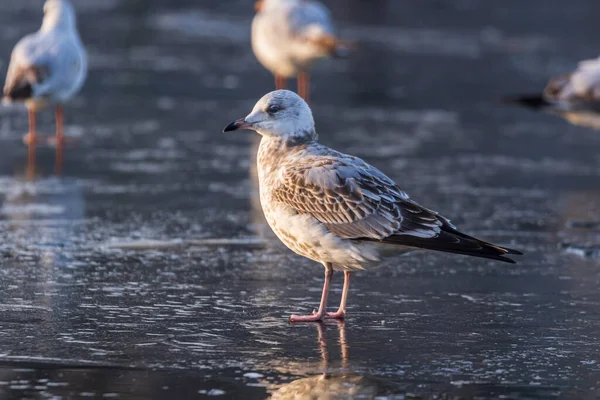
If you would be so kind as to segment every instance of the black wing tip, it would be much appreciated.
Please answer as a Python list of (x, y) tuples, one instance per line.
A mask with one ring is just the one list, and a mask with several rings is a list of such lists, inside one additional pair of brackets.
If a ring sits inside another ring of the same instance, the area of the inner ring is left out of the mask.
[(513, 249), (509, 248), (503, 248), (506, 252), (507, 254), (518, 255), (524, 255), (524, 253), (518, 250)]
[(538, 94), (532, 95), (521, 95), (507, 96), (500, 99), (501, 103), (505, 104), (514, 105), (518, 105), (526, 107), (531, 109), (538, 110), (548, 107), (551, 105), (542, 95)]
[(499, 256), (498, 259), (499, 261), (508, 262), (506, 263), (516, 264), (517, 262), (511, 258), (506, 257), (506, 255), (511, 255), (520, 256), (524, 255), (524, 253), (518, 250), (510, 248), (492, 245), (491, 247), (496, 247), (494, 248), (501, 249), (504, 253), (505, 254)]
[(460, 233), (460, 234), (467, 238), (476, 242), (482, 246), (481, 251), (471, 252), (467, 252), (461, 253), (465, 255), (486, 258), (492, 259), (509, 263), (516, 264), (516, 261), (510, 258), (506, 257), (506, 255), (514, 255), (519, 256), (525, 254), (518, 250), (510, 248), (500, 246), (492, 244), (470, 236)]
[[(498, 256), (502, 256), (506, 254), (517, 255), (524, 255), (524, 253), (518, 250), (493, 244), (476, 238), (459, 231), (457, 229), (447, 226), (441, 228), (448, 233), (470, 240), (474, 241), (480, 244), (484, 248), (490, 250), (494, 250)], [(510, 262), (515, 263), (512, 259)]]
[(516, 261), (512, 259), (507, 257), (500, 256), (496, 258), (491, 258), (491, 259), (508, 263), (512, 264), (516, 264), (517, 263)]
[[(505, 255), (508, 254), (520, 255), (523, 253), (517, 252), (499, 252), (496, 247), (489, 246), (485, 246), (484, 249), (478, 251), (458, 250), (442, 249), (430, 248), (430, 250), (440, 251), (462, 255), (472, 257), (488, 259), (512, 264), (516, 264), (518, 262), (510, 258)], [(497, 254), (495, 254), (489, 251), (493, 248)]]
[[(491, 246), (487, 245), (480, 250), (473, 251), (458, 249), (453, 249), (433, 248), (435, 247), (428, 248), (424, 248), (431, 250), (451, 253), (466, 256), (487, 259), (492, 260), (499, 261), (512, 264), (516, 264), (518, 262), (508, 257), (505, 254), (521, 255), (523, 254), (517, 251), (512, 252), (500, 252), (496, 246)], [(489, 251), (493, 249), (493, 252)]]
[(382, 240), (370, 239), (362, 239), (383, 243), (408, 246), (430, 250), (457, 254), (474, 257), (494, 260), (514, 264), (517, 262), (505, 255), (523, 255), (523, 253), (517, 250), (494, 245), (463, 233), (455, 229), (448, 226), (444, 226), (441, 233), (435, 239), (419, 238), (407, 235), (393, 235)]
[(24, 84), (14, 87), (4, 91), (4, 98), (11, 100), (26, 100), (32, 98), (33, 94), (33, 86), (29, 83), (24, 83)]

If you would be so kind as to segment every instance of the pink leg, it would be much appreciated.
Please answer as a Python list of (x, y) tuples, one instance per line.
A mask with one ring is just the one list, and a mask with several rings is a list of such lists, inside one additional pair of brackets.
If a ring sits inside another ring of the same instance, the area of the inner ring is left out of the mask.
[(275, 74), (275, 84), (276, 90), (278, 90), (287, 89), (287, 81), (285, 77), (281, 75)]
[(332, 319), (344, 319), (346, 315), (346, 304), (349, 288), (351, 273), (350, 271), (344, 271), (344, 284), (339, 308), (337, 312), (333, 313), (326, 313), (325, 318)]
[(298, 95), (306, 101), (306, 103), (309, 103), (310, 91), (310, 78), (309, 73), (305, 72), (302, 72), (298, 73), (297, 81), (298, 89)]
[(28, 145), (36, 143), (37, 140), (36, 135), (36, 112), (33, 108), (28, 110), (29, 124), (29, 132), (23, 136), (23, 142)]
[(289, 318), (291, 322), (313, 322), (322, 320), (326, 310), (327, 299), (328, 295), (329, 284), (333, 273), (333, 269), (331, 263), (324, 263), (325, 271), (325, 277), (321, 300), (319, 308), (317, 312), (310, 315), (302, 316), (297, 315), (293, 315)]

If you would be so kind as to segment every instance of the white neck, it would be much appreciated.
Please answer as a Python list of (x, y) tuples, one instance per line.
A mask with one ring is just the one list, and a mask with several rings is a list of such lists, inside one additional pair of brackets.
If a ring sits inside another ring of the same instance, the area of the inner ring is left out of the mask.
[(76, 24), (76, 19), (74, 13), (70, 10), (66, 9), (61, 11), (55, 10), (50, 11), (47, 15), (44, 16), (43, 22), (40, 31), (44, 32), (55, 31), (60, 31), (70, 33), (77, 33)]

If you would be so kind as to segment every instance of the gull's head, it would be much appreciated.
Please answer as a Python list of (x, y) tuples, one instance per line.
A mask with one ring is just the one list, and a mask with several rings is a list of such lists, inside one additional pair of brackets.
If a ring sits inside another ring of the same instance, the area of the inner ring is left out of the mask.
[(42, 26), (42, 30), (45, 31), (56, 29), (72, 30), (76, 29), (76, 17), (74, 8), (68, 0), (46, 0), (44, 7), (44, 17)]
[(249, 115), (242, 119), (236, 120), (224, 128), (223, 132), (245, 129), (254, 130), (263, 136), (303, 142), (317, 139), (316, 135), (314, 121), (311, 110), (308, 105), (303, 99), (293, 92), (286, 90), (279, 90), (268, 93), (258, 101)]

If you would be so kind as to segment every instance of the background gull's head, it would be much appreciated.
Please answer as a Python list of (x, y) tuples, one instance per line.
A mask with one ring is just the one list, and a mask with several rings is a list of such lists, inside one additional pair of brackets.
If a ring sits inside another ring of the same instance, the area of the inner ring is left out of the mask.
[(76, 17), (74, 8), (68, 0), (47, 0), (44, 5), (44, 17), (42, 27), (42, 31), (47, 31), (55, 29), (76, 30)]
[(268, 93), (258, 101), (249, 115), (228, 125), (224, 130), (225, 132), (242, 129), (249, 129), (254, 130), (263, 136), (276, 137), (286, 140), (306, 141), (316, 139), (316, 135), (314, 121), (311, 110), (306, 102), (294, 92), (286, 90), (279, 90)]
[(255, 9), (257, 12), (266, 11), (276, 8), (287, 3), (296, 3), (299, 1), (297, 0), (259, 0), (255, 2)]

